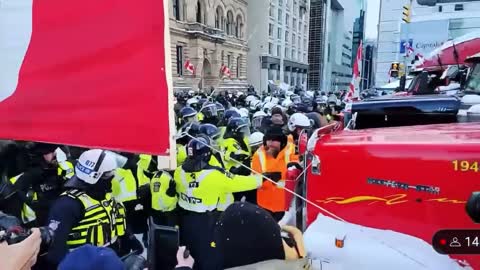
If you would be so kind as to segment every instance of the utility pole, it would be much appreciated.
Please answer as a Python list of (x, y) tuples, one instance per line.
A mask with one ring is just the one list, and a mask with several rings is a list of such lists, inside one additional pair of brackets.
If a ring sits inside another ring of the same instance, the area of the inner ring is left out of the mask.
[(408, 4), (404, 6), (403, 7), (403, 13), (402, 20), (407, 24), (405, 36), (406, 36), (406, 41), (403, 45), (405, 48), (404, 61), (404, 76), (408, 75), (407, 74), (408, 60), (408, 51), (407, 46), (405, 46), (405, 44), (409, 44), (410, 47), (409, 40), (409, 25), (411, 21), (411, 9), (413, 0), (408, 0)]

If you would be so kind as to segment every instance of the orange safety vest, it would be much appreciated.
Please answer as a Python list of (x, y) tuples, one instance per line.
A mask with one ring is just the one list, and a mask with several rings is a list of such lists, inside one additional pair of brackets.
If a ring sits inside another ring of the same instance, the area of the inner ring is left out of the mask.
[(298, 158), (295, 154), (295, 146), (289, 142), (286, 147), (278, 154), (277, 158), (267, 155), (263, 145), (261, 146), (254, 155), (252, 159), (252, 170), (259, 173), (269, 173), (280, 172), (282, 177), (281, 178), (280, 185), (276, 185), (269, 181), (264, 181), (261, 187), (257, 191), (257, 204), (263, 208), (273, 212), (282, 212), (288, 210), (289, 206), (287, 203), (287, 198), (285, 190), (284, 191), (287, 169), (287, 164), (291, 162), (298, 161)]
[(289, 135), (288, 135), (287, 139), (288, 143), (295, 144), (295, 142), (292, 134), (291, 134)]

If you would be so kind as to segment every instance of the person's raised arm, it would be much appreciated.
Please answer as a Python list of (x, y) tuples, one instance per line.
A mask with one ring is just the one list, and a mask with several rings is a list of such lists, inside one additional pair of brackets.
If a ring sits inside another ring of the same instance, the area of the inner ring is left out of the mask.
[(25, 270), (30, 269), (36, 262), (38, 254), (40, 249), (41, 241), (41, 235), (39, 229), (34, 228), (31, 235), (24, 240), (19, 243), (15, 244), (9, 245), (5, 242), (0, 244), (0, 260), (1, 268), (7, 270)]

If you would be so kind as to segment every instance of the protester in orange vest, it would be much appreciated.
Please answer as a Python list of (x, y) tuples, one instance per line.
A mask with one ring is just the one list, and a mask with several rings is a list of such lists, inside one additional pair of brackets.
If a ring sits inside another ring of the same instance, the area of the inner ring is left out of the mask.
[(260, 173), (276, 182), (276, 184), (264, 179), (262, 186), (257, 191), (257, 202), (259, 206), (269, 211), (276, 220), (280, 221), (289, 207), (286, 197), (286, 192), (284, 188), (286, 184), (285, 181), (287, 178), (287, 165), (292, 162), (298, 162), (298, 156), (295, 155), (295, 146), (287, 141), (287, 137), (281, 128), (273, 126), (268, 129), (264, 137), (264, 143), (253, 156), (251, 169), (255, 172)]
[(298, 139), (303, 130), (308, 129), (312, 126), (312, 124), (309, 118), (305, 115), (301, 113), (296, 113), (292, 115), (291, 115), (289, 119), (287, 124), (288, 130), (290, 134), (288, 137), (288, 142), (296, 145), (298, 141)]

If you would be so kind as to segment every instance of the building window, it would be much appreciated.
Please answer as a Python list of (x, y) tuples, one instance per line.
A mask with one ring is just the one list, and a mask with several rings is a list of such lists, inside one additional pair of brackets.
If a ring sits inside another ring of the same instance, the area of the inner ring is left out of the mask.
[(183, 75), (183, 47), (178, 45), (176, 46), (176, 50), (177, 68), (177, 74), (179, 75)]
[(298, 39), (298, 47), (300, 50), (301, 46), (301, 36), (299, 36)]
[(236, 77), (239, 78), (241, 77), (241, 65), (242, 57), (241, 55), (237, 57), (237, 62), (236, 73)]
[(202, 6), (200, 1), (198, 1), (197, 4), (196, 17), (196, 21), (199, 23), (203, 23), (202, 14), (203, 10), (202, 12)]
[(292, 49), (291, 59), (294, 60), (296, 56), (296, 53), (295, 49)]
[(241, 16), (239, 15), (238, 14), (236, 21), (235, 32), (235, 36), (238, 38), (242, 38), (243, 25), (243, 21)]
[(219, 5), (216, 10), (215, 19), (215, 27), (218, 29), (224, 30), (223, 22), (224, 20), (224, 16), (222, 8)]
[(330, 49), (330, 43), (328, 43), (327, 54), (327, 62), (330, 62), (330, 51), (331, 47)]
[(289, 32), (287, 31), (285, 31), (285, 43), (288, 43)]
[(307, 60), (307, 55), (305, 52), (303, 56), (303, 60), (306, 64)]
[(180, 20), (180, 0), (173, 0), (173, 13), (176, 20)]
[(280, 57), (281, 57), (281, 46), (279, 45), (277, 45), (277, 56)]
[(271, 43), (269, 43), (268, 48), (268, 53), (271, 55), (273, 55), (273, 44)]
[(282, 38), (282, 29), (281, 28), (277, 28), (277, 37), (280, 41)]
[(234, 22), (233, 15), (232, 11), (228, 11), (227, 13), (227, 17), (226, 30), (227, 35), (231, 35), (233, 34), (234, 26)]
[(227, 67), (232, 68), (231, 63), (231, 55), (229, 55), (231, 54), (227, 55)]
[(282, 14), (283, 16), (282, 11), (281, 9), (278, 9), (278, 23), (281, 24), (282, 24), (282, 20), (283, 21), (282, 19)]
[(285, 24), (288, 28), (289, 24), (289, 14), (286, 14), (285, 20)]
[(269, 11), (269, 15), (270, 17), (274, 17), (274, 7), (271, 5), (270, 4)]
[(224, 51), (221, 51), (221, 64), (224, 65)]
[(294, 17), (292, 27), (293, 31), (296, 31), (297, 29), (297, 19), (295, 18)]
[(287, 58), (289, 57), (289, 51), (287, 47), (285, 47), (285, 50), (284, 57)]
[(292, 34), (292, 46), (295, 46), (296, 42), (296, 36), (293, 32)]
[(278, 5), (281, 6), (283, 5), (283, 0), (278, 0)]
[(269, 36), (272, 37), (273, 37), (273, 31), (274, 25), (273, 24), (269, 24)]

